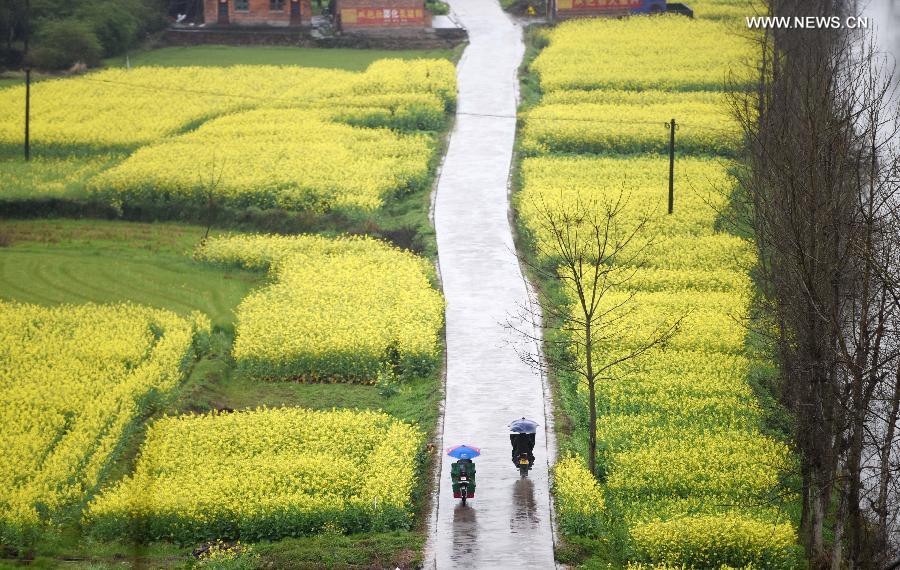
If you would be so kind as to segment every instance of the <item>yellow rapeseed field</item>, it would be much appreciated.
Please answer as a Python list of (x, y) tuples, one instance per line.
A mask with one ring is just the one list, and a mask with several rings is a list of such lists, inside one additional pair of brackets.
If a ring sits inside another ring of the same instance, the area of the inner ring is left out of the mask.
[(383, 128), (360, 128), (331, 121), (327, 110), (260, 109), (233, 114), (210, 121), (195, 131), (140, 149), (120, 165), (105, 172), (92, 181), (92, 189), (114, 203), (137, 203), (175, 206), (182, 203), (204, 203), (211, 194), (220, 204), (235, 207), (278, 208), (322, 213), (334, 209), (365, 212), (379, 208), (391, 195), (423, 188), (429, 177), (429, 166), (434, 150), (431, 138), (421, 134), (402, 134)]
[(162, 419), (150, 426), (134, 473), (96, 499), (88, 508), (84, 519), (96, 534), (106, 537), (127, 537), (141, 541), (167, 539), (189, 544), (211, 539), (238, 539), (249, 541), (313, 534), (327, 530), (351, 533), (407, 529), (412, 521), (412, 491), (417, 470), (416, 455), (423, 439), (422, 431), (380, 412), (343, 410), (317, 411), (294, 408), (280, 408)]
[(733, 25), (707, 20), (691, 20), (675, 14), (650, 18), (638, 17), (615, 19), (578, 20), (564, 23), (547, 34), (550, 44), (530, 66), (539, 75), (542, 91), (608, 89), (646, 90), (651, 89), (682, 91), (720, 90), (728, 75), (743, 83), (753, 67), (753, 43)]
[[(33, 143), (66, 147), (131, 147), (155, 142), (213, 117), (237, 111), (265, 107), (291, 108), (320, 105), (324, 100), (346, 98), (347, 105), (388, 108), (401, 106), (384, 95), (402, 96), (432, 94), (440, 98), (445, 108), (452, 108), (455, 103), (455, 67), (447, 60), (422, 60), (408, 61), (387, 59), (373, 63), (366, 72), (356, 73), (346, 71), (290, 66), (169, 67), (140, 67), (129, 70), (111, 69), (76, 77), (44, 81), (33, 85), (31, 132)], [(0, 95), (0, 144), (20, 144), (23, 128), (24, 86), (4, 89)], [(381, 96), (362, 102), (359, 97), (369, 95)]]
[[(722, 22), (660, 17), (567, 22), (546, 33), (549, 43), (531, 66), (539, 76), (544, 99), (523, 115), (522, 148), (528, 156), (521, 165), (522, 189), (515, 201), (524, 231), (550, 264), (557, 255), (542, 212), (574, 213), (580, 205), (602, 215), (611, 204), (624, 203), (611, 231), (612, 240), (626, 238), (642, 223), (646, 225), (612, 264), (613, 278), (632, 277), (606, 292), (599, 309), (616, 330), (595, 347), (596, 365), (614, 361), (678, 321), (680, 329), (665, 345), (616, 368), (598, 384), (598, 467), (603, 485), (596, 489), (580, 457), (567, 458), (558, 469), (555, 493), (564, 532), (599, 537), (621, 527), (627, 534), (634, 568), (724, 567), (792, 568), (796, 560), (796, 530), (773, 500), (782, 476), (796, 468), (787, 445), (759, 432), (763, 414), (747, 378), (769, 365), (747, 348), (745, 319), (750, 307), (752, 287), (748, 273), (756, 262), (753, 242), (723, 231), (722, 218), (732, 191), (728, 159), (741, 142), (722, 93), (730, 74), (746, 72), (752, 44), (737, 34), (730, 6), (722, 9)], [(667, 214), (668, 157), (661, 154), (668, 140), (663, 121), (677, 120), (674, 214)], [(562, 288), (575, 308), (574, 291)], [(577, 388), (575, 397), (586, 398), (586, 390)], [(594, 502), (599, 512), (585, 511)]]
[[(703, 101), (678, 101), (686, 94), (680, 94), (671, 101), (658, 101), (652, 96), (648, 100), (604, 102), (600, 96), (607, 91), (589, 92), (597, 102), (570, 102), (555, 104), (543, 103), (523, 116), (522, 150), (531, 155), (551, 152), (566, 153), (611, 153), (668, 152), (669, 141), (667, 124), (672, 118), (676, 119), (678, 149), (682, 152), (715, 153), (721, 155), (733, 154), (739, 140), (737, 125), (728, 115), (728, 108), (716, 103)], [(556, 93), (569, 94), (573, 91), (562, 91)]]
[(147, 408), (157, 403), (180, 382), (187, 363), (193, 355), (192, 344), (194, 335), (211, 327), (208, 318), (198, 314), (191, 321), (166, 311), (130, 305), (68, 305), (51, 308), (0, 302), (0, 457), (0, 543), (15, 544), (68, 507), (77, 507), (94, 491), (129, 431)]
[[(33, 85), (31, 137), (35, 157), (55, 156), (77, 163), (83, 155), (135, 152), (122, 163), (92, 178), (87, 189), (117, 209), (181, 210), (197, 217), (210, 208), (278, 208), (319, 214), (335, 210), (349, 215), (370, 213), (392, 197), (427, 187), (436, 153), (436, 133), (445, 127), (456, 100), (455, 66), (447, 60), (408, 60), (381, 59), (362, 72), (268, 66), (195, 67), (173, 68), (140, 67), (132, 70), (107, 70), (72, 78), (44, 81)], [(0, 91), (0, 146), (20, 146), (23, 128), (24, 87), (14, 87)]]
[(440, 358), (440, 332), (443, 325), (444, 298), (431, 285), (433, 270), (428, 261), (371, 238), (330, 239), (317, 236), (236, 236), (210, 240), (197, 253), (197, 257), (209, 261), (258, 268), (271, 264), (272, 284), (248, 296), (238, 307), (234, 356), (240, 368), (257, 377), (321, 381), (374, 382), (386, 364), (404, 373), (425, 374), (434, 369)]

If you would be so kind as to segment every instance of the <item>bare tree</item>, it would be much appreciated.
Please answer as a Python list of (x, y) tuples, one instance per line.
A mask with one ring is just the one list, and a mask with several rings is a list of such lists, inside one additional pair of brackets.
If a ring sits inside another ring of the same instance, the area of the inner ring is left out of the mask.
[[(890, 463), (897, 453), (895, 400), (900, 352), (898, 278), (900, 274), (900, 238), (894, 218), (898, 203), (898, 155), (889, 142), (897, 136), (898, 106), (870, 43), (839, 30), (775, 31), (759, 37), (761, 66), (755, 91), (734, 90), (734, 110), (746, 137), (748, 170), (739, 179), (744, 215), (755, 236), (759, 254), (759, 280), (767, 321), (777, 324), (775, 350), (781, 369), (782, 401), (795, 416), (794, 443), (799, 454), (802, 483), (801, 535), (814, 568), (877, 567), (886, 561), (891, 487), (897, 476)], [(841, 4), (827, 1), (776, 0), (769, 6), (774, 16), (841, 14)], [(825, 527), (831, 522), (834, 539), (826, 545)]]
[(215, 221), (220, 206), (218, 199), (218, 190), (224, 177), (225, 163), (218, 164), (217, 159), (214, 153), (210, 161), (208, 174), (205, 178), (202, 172), (198, 177), (198, 192), (203, 196), (206, 208), (206, 216), (207, 220), (206, 229), (203, 237), (200, 243), (205, 243), (208, 239), (211, 228)]
[(634, 291), (610, 302), (610, 291), (623, 289), (639, 266), (641, 255), (651, 242), (645, 235), (648, 217), (640, 217), (631, 228), (622, 228), (619, 221), (627, 202), (622, 192), (615, 201), (602, 203), (577, 196), (573, 201), (565, 200), (550, 204), (543, 200), (532, 204), (536, 219), (536, 262), (523, 255), (521, 261), (541, 279), (559, 279), (571, 304), (561, 306), (541, 295), (540, 307), (522, 307), (527, 321), (541, 320), (544, 333), (554, 331), (562, 334), (536, 336), (511, 321), (509, 326), (534, 343), (555, 343), (555, 349), (541, 353), (520, 351), (519, 356), (529, 365), (544, 372), (563, 371), (573, 374), (588, 389), (588, 466), (596, 475), (597, 443), (597, 392), (604, 382), (613, 381), (621, 366), (654, 348), (663, 346), (677, 331), (683, 316), (672, 322), (661, 322), (645, 339), (624, 348), (618, 344), (629, 324), (629, 317), (639, 308), (633, 303)]

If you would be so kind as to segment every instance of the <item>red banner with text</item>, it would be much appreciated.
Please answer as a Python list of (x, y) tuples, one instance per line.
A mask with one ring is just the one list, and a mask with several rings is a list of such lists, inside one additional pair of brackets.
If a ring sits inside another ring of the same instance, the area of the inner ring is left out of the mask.
[(385, 26), (424, 25), (424, 9), (420, 8), (343, 8), (341, 12), (342, 25), (351, 26)]

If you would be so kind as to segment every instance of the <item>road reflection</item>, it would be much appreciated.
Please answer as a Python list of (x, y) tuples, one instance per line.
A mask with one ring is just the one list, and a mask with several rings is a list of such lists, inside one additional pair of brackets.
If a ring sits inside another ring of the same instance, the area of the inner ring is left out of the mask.
[(477, 533), (476, 510), (469, 506), (464, 506), (459, 502), (454, 509), (452, 532), (453, 537), (452, 550), (450, 557), (453, 562), (471, 562), (477, 543)]
[(510, 531), (514, 534), (521, 531), (531, 531), (538, 526), (540, 519), (538, 515), (534, 491), (534, 485), (531, 479), (527, 478), (520, 478), (514, 482), (513, 486), (512, 501), (513, 508), (510, 520)]

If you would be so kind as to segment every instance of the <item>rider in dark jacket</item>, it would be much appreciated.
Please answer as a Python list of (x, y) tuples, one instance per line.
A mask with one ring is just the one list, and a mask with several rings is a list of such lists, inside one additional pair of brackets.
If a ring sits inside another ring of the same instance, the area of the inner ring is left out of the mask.
[(535, 459), (533, 452), (535, 445), (535, 440), (536, 434), (532, 433), (528, 434), (522, 433), (510, 433), (510, 439), (512, 447), (512, 460), (515, 465), (518, 465), (518, 458), (522, 453), (526, 453), (530, 463), (534, 463)]

